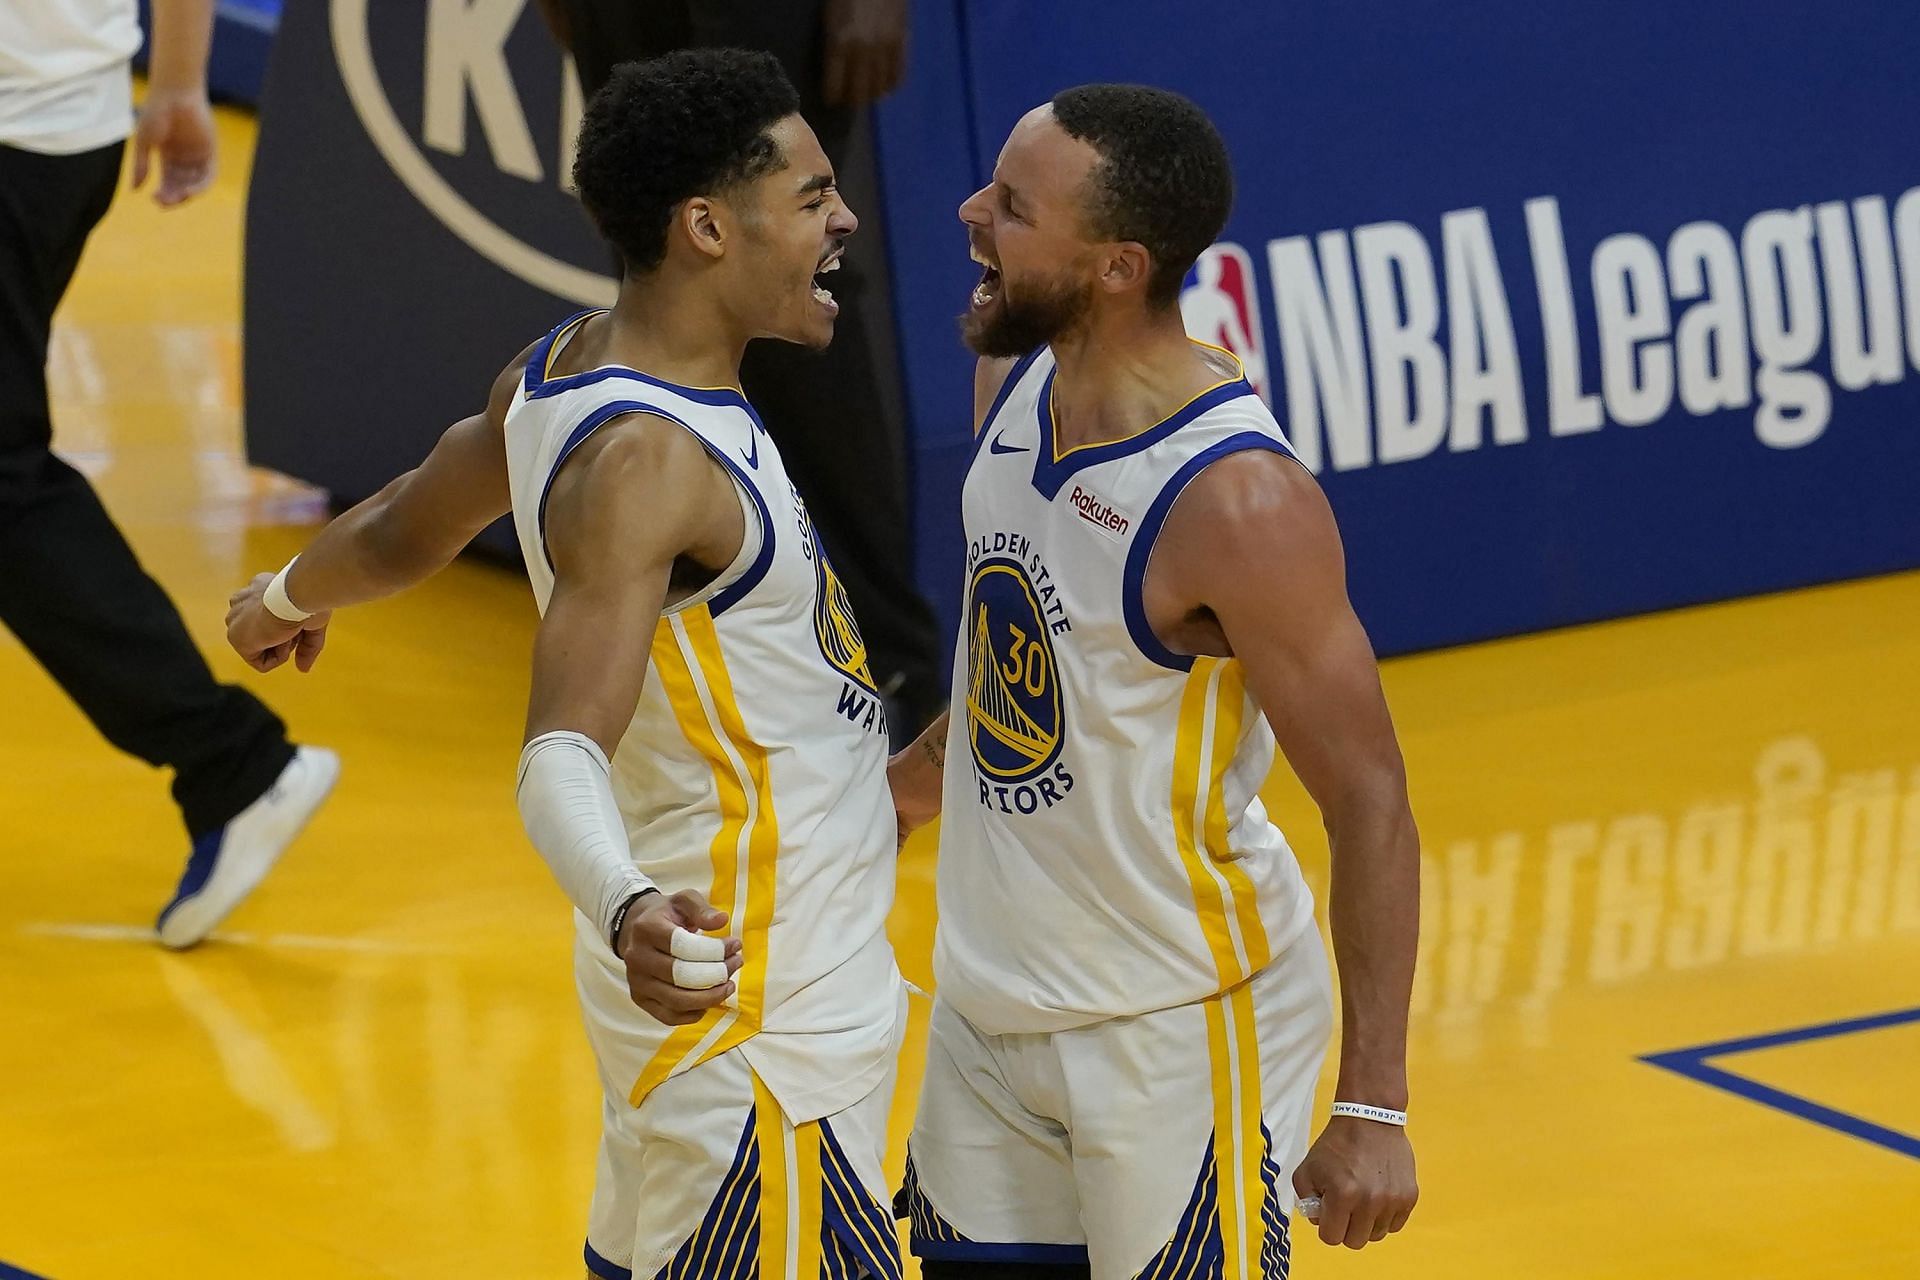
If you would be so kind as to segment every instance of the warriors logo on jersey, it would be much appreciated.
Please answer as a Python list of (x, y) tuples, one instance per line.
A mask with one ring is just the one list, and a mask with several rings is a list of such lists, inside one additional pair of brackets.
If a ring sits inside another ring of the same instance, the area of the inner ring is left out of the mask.
[(994, 556), (978, 562), (972, 576), (965, 633), (968, 646), (968, 681), (967, 704), (972, 755), (983, 777), (1006, 783), (1025, 782), (1044, 772), (1059, 755), (1064, 737), (1064, 716), (1056, 660), (1038, 597), (1020, 562)]
[(815, 610), (815, 628), (822, 652), (831, 666), (871, 691), (875, 688), (868, 660), (867, 650), (844, 587), (834, 570), (816, 534), (814, 543), (817, 590)]
[(832, 668), (856, 683), (867, 693), (874, 694), (877, 688), (871, 675), (867, 649), (856, 619), (849, 596), (833, 567), (798, 490), (793, 488), (793, 497), (802, 535), (807, 541), (804, 547), (813, 562), (816, 579), (814, 626), (821, 653)]

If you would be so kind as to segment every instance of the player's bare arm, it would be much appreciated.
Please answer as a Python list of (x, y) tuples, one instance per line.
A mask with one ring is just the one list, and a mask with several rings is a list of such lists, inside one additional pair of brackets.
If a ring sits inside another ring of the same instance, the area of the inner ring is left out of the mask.
[(270, 671), (292, 658), (301, 672), (310, 670), (324, 648), (332, 612), (338, 608), (386, 597), (419, 583), (448, 565), (479, 532), (510, 509), (503, 422), (528, 354), (524, 352), (495, 379), (486, 409), (451, 426), (420, 465), (329, 523), (289, 568), (281, 585), (296, 611), (311, 614), (302, 622), (289, 622), (266, 607), (266, 593), (275, 575), (262, 573), (231, 597), (226, 623), (229, 643), (255, 670)]
[(601, 924), (626, 967), (631, 994), (637, 1006), (669, 1026), (690, 1023), (735, 992), (730, 976), (742, 962), (739, 940), (695, 937), (725, 928), (729, 919), (694, 892), (660, 895), (634, 870), (606, 769), (637, 709), (660, 616), (673, 602), (675, 565), (686, 564), (710, 579), (733, 561), (744, 539), (744, 520), (730, 480), (691, 433), (650, 415), (629, 415), (601, 429), (561, 468), (548, 501), (546, 537), (555, 573), (555, 585), (536, 637), (520, 791), (523, 814), (535, 839), (568, 845), (569, 896)]
[[(897, 837), (902, 845), (915, 829), (935, 819), (940, 811), (950, 712), (942, 712), (908, 747), (892, 757), (887, 771), (896, 809)], [(1014, 358), (983, 357), (976, 361), (973, 398), (975, 435), (985, 428), (988, 413), (1018, 361)]]
[[(1340, 539), (1326, 500), (1306, 469), (1273, 452), (1253, 451), (1228, 456), (1201, 473), (1176, 502), (1157, 543), (1143, 589), (1149, 617), (1160, 638), (1176, 651), (1237, 657), (1285, 755), (1321, 811), (1332, 850), (1331, 923), (1342, 993), (1343, 1031), (1336, 1099), (1405, 1112), (1407, 1101), (1406, 1032), (1418, 928), (1419, 853), (1402, 760), (1369, 642), (1348, 600)], [(1297, 1191), (1321, 1198), (1321, 1240), (1358, 1248), (1404, 1226), (1417, 1198), (1413, 1156), (1404, 1129), (1366, 1119), (1334, 1117), (1294, 1174)]]

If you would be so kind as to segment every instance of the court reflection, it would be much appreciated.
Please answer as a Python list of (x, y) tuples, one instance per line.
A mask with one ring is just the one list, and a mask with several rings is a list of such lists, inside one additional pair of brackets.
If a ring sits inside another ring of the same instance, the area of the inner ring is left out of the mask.
[(1416, 1020), (1456, 1025), (1490, 1006), (1512, 1004), (1545, 1036), (1547, 1013), (1561, 992), (1580, 985), (1603, 986), (1745, 960), (1869, 942), (1891, 933), (1920, 933), (1920, 760), (1835, 773), (1816, 738), (1794, 735), (1768, 742), (1753, 757), (1751, 787), (1740, 794), (1704, 794), (1676, 808), (1568, 818), (1550, 825), (1469, 835), (1429, 829), (1424, 860), (1421, 945), (1413, 1004)]

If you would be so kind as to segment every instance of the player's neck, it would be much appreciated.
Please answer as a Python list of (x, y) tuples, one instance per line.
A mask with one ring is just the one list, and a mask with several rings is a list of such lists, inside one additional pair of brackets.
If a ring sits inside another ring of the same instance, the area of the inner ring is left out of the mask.
[(657, 277), (649, 280), (627, 280), (609, 316), (602, 362), (625, 365), (665, 381), (688, 387), (739, 387), (739, 367), (748, 337), (734, 331), (712, 290), (686, 286), (676, 281)]
[(1090, 321), (1084, 330), (1051, 345), (1058, 369), (1054, 376), (1052, 409), (1056, 449), (1063, 450), (1128, 438), (1159, 424), (1221, 378), (1188, 338), (1176, 308), (1160, 314)]

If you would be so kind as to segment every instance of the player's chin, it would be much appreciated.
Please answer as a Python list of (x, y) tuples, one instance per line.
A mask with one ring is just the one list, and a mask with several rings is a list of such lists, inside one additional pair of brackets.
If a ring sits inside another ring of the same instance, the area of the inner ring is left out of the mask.
[(837, 306), (826, 307), (810, 297), (807, 306), (807, 313), (792, 339), (799, 344), (814, 350), (824, 350), (834, 339), (839, 311)]

